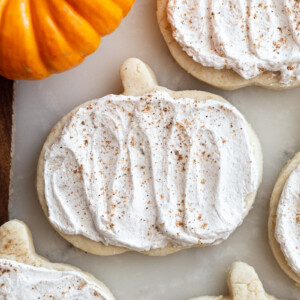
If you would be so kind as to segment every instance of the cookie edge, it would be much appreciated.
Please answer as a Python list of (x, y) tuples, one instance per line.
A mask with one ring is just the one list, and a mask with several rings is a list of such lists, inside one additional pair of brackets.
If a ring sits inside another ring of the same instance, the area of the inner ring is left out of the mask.
[(268, 229), (269, 243), (273, 254), (277, 262), (281, 268), (286, 274), (289, 277), (296, 283), (296, 285), (300, 287), (300, 276), (297, 275), (288, 264), (282, 251), (281, 250), (280, 245), (277, 241), (275, 237), (275, 230), (276, 224), (277, 210), (281, 195), (285, 184), (290, 175), (297, 167), (300, 163), (300, 151), (294, 155), (294, 157), (288, 161), (281, 171), (277, 179), (273, 189), (270, 201), (269, 208)]

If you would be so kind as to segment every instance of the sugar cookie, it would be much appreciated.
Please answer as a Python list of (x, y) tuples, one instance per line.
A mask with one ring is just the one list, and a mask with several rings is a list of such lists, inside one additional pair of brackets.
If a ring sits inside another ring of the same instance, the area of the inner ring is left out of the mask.
[(195, 77), (207, 83), (217, 87), (230, 90), (252, 85), (256, 85), (267, 88), (280, 90), (300, 86), (300, 29), (297, 24), (300, 13), (300, 9), (298, 0), (284, 1), (275, 1), (275, 5), (263, 5), (258, 1), (252, 1), (250, 8), (246, 1), (238, 1), (233, 6), (232, 1), (203, 0), (199, 1), (186, 0), (157, 0), (157, 16), (159, 27), (172, 55), (181, 67)]
[(198, 91), (184, 91), (174, 92), (157, 85), (155, 78), (149, 67), (138, 59), (128, 59), (121, 68), (121, 77), (125, 90), (123, 95), (110, 95), (83, 104), (68, 114), (53, 128), (44, 145), (39, 159), (37, 177), (37, 189), (42, 208), (53, 226), (61, 235), (75, 246), (85, 251), (100, 255), (112, 255), (131, 250), (142, 252), (151, 255), (166, 255), (187, 247), (217, 244), (226, 239), (240, 225), (252, 206), (262, 175), (262, 157), (259, 143), (253, 131), (241, 113), (227, 101), (216, 95)]

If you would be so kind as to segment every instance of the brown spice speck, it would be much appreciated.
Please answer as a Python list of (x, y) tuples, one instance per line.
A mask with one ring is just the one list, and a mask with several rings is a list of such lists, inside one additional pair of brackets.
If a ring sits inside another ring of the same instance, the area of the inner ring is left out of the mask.
[(133, 148), (135, 144), (134, 140), (134, 137), (132, 135), (131, 139), (130, 144)]
[(179, 221), (176, 221), (176, 226), (183, 226), (183, 222)]
[(87, 284), (86, 282), (82, 282), (78, 287), (77, 289), (80, 290)]

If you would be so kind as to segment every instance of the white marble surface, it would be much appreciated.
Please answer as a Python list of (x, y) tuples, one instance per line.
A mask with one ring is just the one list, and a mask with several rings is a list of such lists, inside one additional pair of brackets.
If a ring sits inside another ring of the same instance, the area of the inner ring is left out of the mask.
[[(300, 299), (300, 291), (278, 266), (268, 244), (267, 223), (269, 199), (275, 181), (280, 170), (289, 158), (300, 149), (300, 89), (279, 92), (253, 87), (230, 92), (216, 89), (202, 83), (191, 77), (176, 64), (170, 55), (158, 28), (155, 15), (156, 5), (154, 0), (137, 0), (133, 9), (116, 32), (104, 38), (98, 51), (86, 59), (84, 63), (75, 69), (38, 82), (16, 82), (16, 111), (15, 151), (13, 159), (13, 191), (9, 217), (23, 220), (30, 226), (38, 253), (54, 261), (60, 261), (72, 264), (92, 273), (108, 285), (118, 300), (134, 299), (161, 300), (184, 300), (195, 296), (227, 294), (225, 269), (234, 261), (242, 260), (255, 267), (268, 292), (285, 299)], [(194, 89), (209, 91), (222, 95), (238, 107), (252, 124), (261, 141), (264, 155), (264, 178), (253, 209), (240, 228), (225, 242), (218, 246), (185, 250), (167, 257), (155, 258), (135, 253), (124, 254), (112, 257), (99, 257), (84, 253), (74, 248), (66, 242), (51, 228), (40, 207), (35, 190), (35, 180), (37, 160), (44, 140), (52, 127), (63, 115), (82, 102), (111, 93), (120, 93), (122, 89), (118, 72), (121, 64), (127, 57), (137, 57), (148, 63), (154, 70), (160, 84), (175, 90)]]

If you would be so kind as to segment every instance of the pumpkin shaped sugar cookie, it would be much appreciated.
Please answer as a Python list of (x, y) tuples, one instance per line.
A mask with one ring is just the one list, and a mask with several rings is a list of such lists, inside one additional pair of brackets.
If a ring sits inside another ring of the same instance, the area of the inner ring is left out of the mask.
[(43, 257), (36, 254), (34, 247), (30, 230), (23, 222), (17, 220), (13, 220), (6, 223), (0, 227), (0, 299), (12, 299), (16, 300), (27, 299), (63, 299), (67, 300), (84, 299), (113, 300), (115, 299), (111, 293), (105, 285), (90, 274), (82, 271), (75, 267), (69, 265), (58, 263), (52, 263)]
[(112, 255), (131, 250), (151, 255), (166, 255), (187, 247), (212, 245), (221, 243), (240, 225), (252, 207), (262, 174), (262, 159), (259, 141), (243, 115), (231, 104), (219, 96), (201, 91), (172, 91), (158, 85), (151, 69), (143, 62), (135, 58), (126, 60), (120, 69), (124, 90), (123, 95), (110, 95), (86, 102), (73, 110), (54, 126), (43, 146), (39, 159), (37, 175), (37, 191), (42, 208), (53, 227), (67, 240), (75, 246), (85, 251), (100, 255)]
[(14, 80), (25, 79), (41, 79), (49, 76), (54, 73), (62, 72), (76, 66), (82, 62), (85, 57), (95, 51), (98, 47), (101, 41), (101, 37), (110, 33), (118, 27), (122, 19), (128, 12), (133, 4), (134, 0), (79, 0), (40, 0), (12, 1), (2, 0), (0, 4), (0, 75)]

